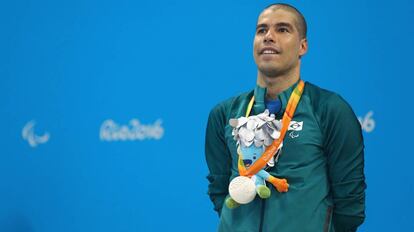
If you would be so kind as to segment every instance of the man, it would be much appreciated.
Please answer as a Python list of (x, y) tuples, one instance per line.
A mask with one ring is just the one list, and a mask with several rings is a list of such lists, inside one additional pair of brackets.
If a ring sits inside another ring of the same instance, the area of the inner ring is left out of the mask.
[(349, 105), (338, 95), (307, 82), (287, 132), (284, 138), (282, 151), (275, 166), (266, 169), (272, 176), (286, 178), (289, 184), (288, 192), (279, 192), (271, 185), (267, 184), (271, 191), (270, 197), (266, 199), (255, 198), (252, 202), (233, 208), (225, 204), (229, 183), (234, 178), (239, 176), (237, 147), (232, 135), (232, 127), (228, 125), (230, 119), (245, 116), (249, 101), (254, 97), (254, 105), (250, 115), (258, 115), (268, 108), (279, 120), (284, 115), (288, 100), (300, 81), (300, 71), (301, 57), (306, 54), (308, 47), (306, 36), (307, 27), (303, 15), (295, 8), (286, 4), (274, 4), (264, 9), (259, 16), (254, 41), (253, 55), (258, 68), (257, 85), (254, 91), (234, 97), (217, 105), (210, 113), (207, 126), (205, 151), (209, 172), (208, 179), (210, 183), (208, 193), (215, 209), (220, 215), (219, 231), (250, 232), (262, 231), (267, 232), (308, 232), (327, 231), (332, 232), (355, 231), (365, 218), (364, 210), (365, 206), (364, 148), (360, 125)]

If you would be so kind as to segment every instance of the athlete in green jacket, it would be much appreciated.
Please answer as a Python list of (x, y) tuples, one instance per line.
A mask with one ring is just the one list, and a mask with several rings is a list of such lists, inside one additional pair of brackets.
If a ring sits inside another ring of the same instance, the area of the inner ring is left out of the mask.
[(287, 179), (289, 183), (289, 192), (280, 193), (274, 189), (272, 185), (268, 185), (272, 192), (270, 198), (264, 200), (257, 197), (250, 203), (231, 209), (223, 203), (228, 195), (228, 186), (231, 180), (239, 175), (237, 163), (238, 159), (236, 142), (232, 135), (232, 128), (229, 124), (229, 119), (244, 116), (251, 97), (256, 96), (252, 114), (258, 114), (264, 111), (268, 101), (281, 100), (281, 109), (276, 112), (276, 118), (281, 120), (291, 93), (298, 83), (300, 74), (300, 57), (307, 52), (306, 23), (301, 13), (291, 6), (284, 4), (275, 4), (266, 8), (259, 16), (254, 43), (254, 56), (258, 69), (257, 85), (255, 90), (227, 100), (214, 107), (209, 116), (206, 135), (206, 159), (209, 169), (208, 179), (210, 183), (208, 193), (220, 218), (219, 231), (228, 232), (315, 232), (319, 231), (340, 232), (355, 231), (364, 220), (365, 201), (364, 148), (360, 125), (349, 105), (338, 95), (307, 82), (304, 91), (284, 140), (282, 152), (276, 165), (266, 170), (273, 176)]

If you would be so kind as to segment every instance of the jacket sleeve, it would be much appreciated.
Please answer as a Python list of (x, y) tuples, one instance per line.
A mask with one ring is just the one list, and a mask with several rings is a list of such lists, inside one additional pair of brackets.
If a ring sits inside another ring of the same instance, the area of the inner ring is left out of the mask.
[(345, 232), (356, 231), (358, 226), (362, 224), (365, 218), (365, 192), (366, 186), (364, 172), (364, 147), (362, 133), (360, 124), (350, 106), (338, 95), (332, 95), (326, 103), (324, 110), (324, 114), (321, 120), (325, 129), (324, 134), (324, 147), (327, 155), (328, 167), (328, 172), (334, 206), (332, 221), (336, 232)]
[(207, 178), (209, 182), (208, 191), (209, 196), (214, 205), (214, 208), (220, 216), (223, 204), (228, 192), (228, 187), (230, 175), (231, 161), (231, 157), (225, 141), (224, 130), (226, 123), (226, 119), (223, 105), (217, 105), (210, 113), (207, 125), (205, 141), (205, 156), (209, 171)]

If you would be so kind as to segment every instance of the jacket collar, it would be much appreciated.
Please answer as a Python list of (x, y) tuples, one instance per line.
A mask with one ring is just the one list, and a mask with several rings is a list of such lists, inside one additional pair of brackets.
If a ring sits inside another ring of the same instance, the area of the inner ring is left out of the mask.
[[(264, 88), (257, 85), (254, 91), (255, 102), (253, 108), (253, 114), (256, 115), (262, 113), (265, 109), (265, 98), (267, 90)], [(277, 118), (282, 116), (285, 110), (290, 97), (292, 92), (299, 82), (299, 80), (296, 82), (288, 88), (280, 93), (278, 97), (282, 104), (282, 107), (280, 111), (276, 116)]]

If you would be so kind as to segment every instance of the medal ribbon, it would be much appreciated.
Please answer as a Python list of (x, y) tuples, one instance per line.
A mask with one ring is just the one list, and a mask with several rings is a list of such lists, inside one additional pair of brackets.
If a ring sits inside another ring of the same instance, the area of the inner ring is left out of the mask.
[[(298, 84), (292, 93), (290, 97), (285, 111), (282, 120), (282, 126), (279, 138), (274, 140), (270, 146), (268, 146), (260, 158), (247, 169), (244, 165), (243, 161), (242, 156), (238, 150), (238, 154), (239, 152), (238, 168), (240, 176), (246, 176), (250, 177), (254, 175), (266, 166), (267, 162), (275, 155), (281, 143), (282, 143), (291, 121), (293, 117), (297, 106), (302, 95), (305, 84), (301, 79)], [(246, 113), (246, 118), (250, 115), (254, 102), (254, 95), (250, 101), (248, 105)]]

